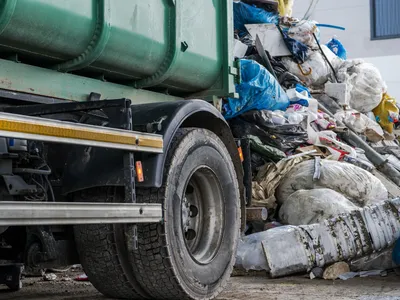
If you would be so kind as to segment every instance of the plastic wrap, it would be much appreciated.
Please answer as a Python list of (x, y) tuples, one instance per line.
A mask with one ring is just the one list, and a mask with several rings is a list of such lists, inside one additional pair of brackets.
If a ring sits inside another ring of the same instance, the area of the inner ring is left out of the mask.
[(298, 110), (294, 109), (294, 106), (290, 106), (286, 112), (278, 111), (269, 111), (265, 110), (255, 111), (250, 111), (243, 114), (241, 118), (251, 123), (255, 124), (259, 126), (263, 129), (269, 131), (270, 133), (274, 133), (288, 135), (296, 135), (305, 137), (306, 133), (305, 126), (302, 126), (302, 124), (290, 124), (290, 123), (287, 117), (290, 113), (298, 112), (300, 114), (306, 114), (305, 110)]
[(283, 203), (288, 199), (290, 195), (299, 190), (310, 190), (318, 188), (326, 188), (331, 189), (339, 193), (360, 207), (371, 204), (379, 203), (388, 199), (388, 191), (379, 179), (365, 170), (351, 164), (341, 162), (326, 160), (321, 160), (319, 165), (320, 173), (320, 179), (313, 181), (315, 169), (315, 161), (310, 161), (302, 162), (292, 169), (290, 173), (283, 178), (275, 193), (278, 203)]
[(278, 81), (262, 66), (256, 62), (243, 59), (245, 60), (241, 60), (241, 74), (242, 82), (236, 86), (236, 92), (240, 95), (239, 99), (228, 98), (228, 102), (225, 106), (225, 118), (229, 119), (250, 110), (256, 109), (257, 110), (265, 109), (270, 110), (285, 110), (289, 105), (289, 100), (285, 92), (281, 87)]
[(363, 62), (362, 60), (355, 60), (353, 61), (346, 61), (338, 70), (337, 74), (339, 81), (347, 83), (350, 91), (350, 96), (349, 103), (352, 108), (358, 111), (366, 113), (371, 111), (379, 105), (382, 99), (383, 95), (387, 88), (385, 82), (384, 82), (378, 69), (371, 64)]
[(239, 35), (241, 36), (247, 33), (246, 24), (260, 24), (269, 23), (278, 24), (279, 19), (277, 13), (269, 12), (263, 9), (250, 5), (246, 4), (242, 2), (233, 2), (234, 10), (234, 26), (235, 30), (239, 30), (240, 31)]
[(328, 48), (340, 58), (344, 60), (348, 59), (347, 58), (347, 52), (345, 48), (341, 42), (337, 39), (334, 36), (326, 45)]
[[(335, 119), (344, 123), (348, 127), (354, 131), (359, 134), (365, 134), (370, 142), (377, 142), (383, 139), (384, 132), (383, 131), (379, 124), (369, 118), (365, 115), (354, 110), (348, 110), (346, 111), (338, 111), (335, 115)], [(371, 134), (373, 130), (377, 134)]]
[(260, 232), (246, 236), (239, 240), (238, 245), (236, 257), (236, 261), (235, 266), (247, 270), (269, 270), (268, 266), (267, 261), (264, 254), (263, 249), (261, 242), (264, 238), (267, 232)]
[(352, 271), (356, 271), (381, 270), (385, 270), (390, 269), (396, 267), (396, 263), (392, 259), (393, 246), (387, 249), (380, 252), (371, 254), (367, 256), (357, 259), (350, 261), (350, 267)]
[(283, 224), (296, 225), (305, 225), (319, 223), (325, 219), (331, 218), (342, 213), (349, 213), (354, 210), (358, 209), (358, 207), (342, 195), (335, 191), (330, 189), (315, 189), (311, 190), (299, 190), (290, 195), (283, 203), (279, 211), (280, 220)]

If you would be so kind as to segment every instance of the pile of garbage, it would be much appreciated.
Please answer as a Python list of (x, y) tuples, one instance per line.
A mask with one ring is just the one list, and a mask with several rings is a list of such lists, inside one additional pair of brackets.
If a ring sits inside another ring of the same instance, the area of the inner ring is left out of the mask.
[(252, 184), (252, 192), (248, 199), (248, 207), (264, 210), (260, 219), (248, 219), (245, 236), (241, 239), (237, 255), (237, 267), (249, 270), (266, 270), (273, 278), (300, 272), (312, 272), (312, 278), (324, 275), (324, 268), (339, 262), (351, 266), (354, 274), (341, 276), (345, 279), (359, 275), (359, 271), (369, 271), (384, 260), (389, 261), (380, 268), (391, 268), (396, 266), (391, 258), (393, 245), (400, 236), (400, 203), (378, 177), (384, 177), (396, 185), (400, 186), (400, 151), (396, 127), (399, 117), (399, 109), (394, 98), (389, 95), (386, 85), (378, 69), (373, 65), (360, 60), (349, 60), (344, 45), (335, 37), (323, 44), (319, 36), (324, 27), (341, 28), (308, 20), (301, 20), (290, 17), (293, 1), (253, 0), (234, 1), (235, 55), (240, 64), (241, 83), (235, 85), (238, 97), (224, 99), (223, 113), (230, 125), (235, 138), (249, 146), (248, 162)]

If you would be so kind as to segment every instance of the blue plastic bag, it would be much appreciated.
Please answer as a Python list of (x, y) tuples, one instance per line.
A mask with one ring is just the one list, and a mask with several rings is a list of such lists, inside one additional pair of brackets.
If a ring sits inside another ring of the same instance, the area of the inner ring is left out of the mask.
[(310, 98), (312, 97), (310, 92), (308, 88), (300, 84), (296, 84), (296, 91), (300, 93), (304, 91), (306, 91), (308, 95), (309, 99)]
[(347, 52), (345, 48), (341, 42), (337, 39), (334, 36), (326, 45), (328, 48), (340, 58), (344, 60), (348, 59), (347, 58)]
[[(304, 91), (306, 91), (309, 98), (312, 98), (311, 94), (308, 88), (300, 84), (296, 84), (296, 86), (295, 88), (297, 92), (302, 93)], [(290, 105), (291, 104), (298, 104), (302, 106), (308, 107), (309, 105), (309, 101), (305, 99), (301, 99), (297, 101), (291, 101)]]
[(400, 239), (398, 240), (397, 240), (393, 249), (392, 256), (392, 260), (395, 264), (396, 266), (400, 266)]
[(235, 30), (239, 30), (240, 31), (239, 35), (241, 36), (247, 32), (245, 24), (260, 24), (269, 23), (278, 24), (279, 18), (277, 14), (263, 10), (263, 9), (240, 2), (234, 2), (234, 26)]
[(232, 118), (250, 110), (280, 110), (285, 111), (290, 103), (289, 99), (285, 92), (275, 78), (266, 68), (254, 61), (243, 59), (241, 61), (241, 75), (242, 83), (236, 85), (236, 92), (240, 95), (239, 99), (228, 98), (228, 103), (224, 106), (225, 110), (225, 118), (228, 119)]
[(294, 39), (289, 36), (287, 30), (283, 30), (278, 26), (280, 30), (283, 37), (285, 43), (288, 49), (292, 55), (295, 61), (300, 64), (304, 63), (308, 58), (308, 50), (309, 50), (308, 46)]

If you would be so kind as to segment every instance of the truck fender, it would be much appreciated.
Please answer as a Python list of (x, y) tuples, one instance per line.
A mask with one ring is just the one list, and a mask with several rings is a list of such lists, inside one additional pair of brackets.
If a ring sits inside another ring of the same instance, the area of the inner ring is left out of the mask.
[[(158, 154), (135, 152), (135, 159), (142, 162), (144, 177), (144, 182), (136, 183), (138, 187), (161, 187), (163, 179), (163, 172), (166, 156), (176, 132), (180, 127), (195, 127), (207, 129), (218, 135), (224, 143), (231, 155), (237, 173), (241, 194), (244, 195), (243, 178), (243, 170), (234, 138), (227, 123), (221, 114), (214, 106), (203, 100), (184, 100), (178, 101), (132, 105), (133, 130), (144, 131), (161, 134), (164, 140), (164, 153)], [(122, 151), (110, 149), (87, 147), (74, 147), (69, 154), (63, 176), (63, 195), (76, 191), (99, 186), (124, 186)]]

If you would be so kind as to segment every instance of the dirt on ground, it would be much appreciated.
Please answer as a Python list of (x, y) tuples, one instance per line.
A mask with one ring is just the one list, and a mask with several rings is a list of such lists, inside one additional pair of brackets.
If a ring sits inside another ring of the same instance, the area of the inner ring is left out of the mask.
[[(373, 300), (391, 300), (400, 299), (400, 278), (394, 274), (390, 274), (386, 277), (378, 277), (356, 278), (345, 281), (338, 280), (332, 281), (317, 279), (311, 280), (305, 276), (289, 277), (278, 279), (270, 279), (265, 276), (256, 275), (258, 276), (250, 276), (232, 277), (225, 291), (217, 298), (221, 300), (240, 299), (250, 300), (254, 299), (277, 300), (297, 299), (318, 300), (325, 299), (330, 300), (339, 299), (344, 300), (348, 299)], [(23, 281), (23, 289), (17, 292), (11, 292), (4, 286), (0, 286), (0, 299), (15, 300), (46, 300), (50, 299), (63, 300), (107, 300), (88, 282), (79, 282), (72, 280), (82, 272), (76, 271), (65, 275), (57, 273), (57, 279), (53, 281), (45, 281), (41, 278), (25, 278)]]

